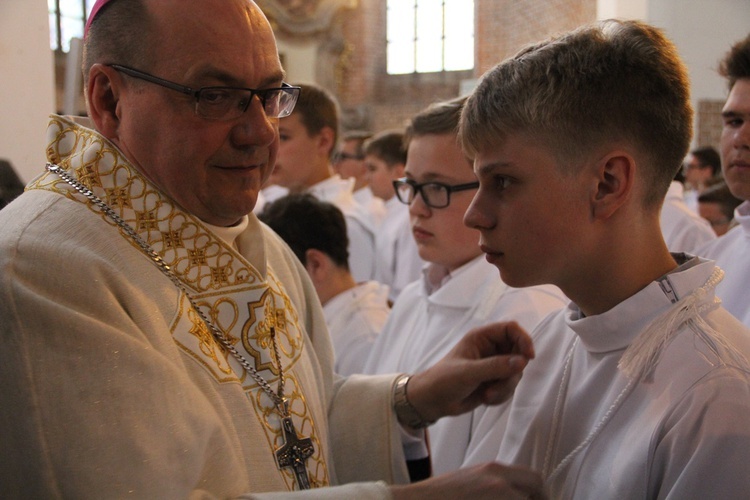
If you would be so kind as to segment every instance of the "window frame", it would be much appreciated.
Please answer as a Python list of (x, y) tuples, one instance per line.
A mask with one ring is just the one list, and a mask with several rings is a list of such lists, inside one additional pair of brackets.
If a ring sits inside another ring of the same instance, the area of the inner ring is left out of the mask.
[[(451, 73), (473, 71), (476, 66), (475, 50), (476, 46), (476, 22), (475, 13), (476, 1), (472, 0), (470, 5), (471, 17), (471, 62), (471, 66), (457, 69), (446, 69), (446, 13), (447, 3), (451, 0), (439, 0), (440, 4), (441, 18), (442, 23), (440, 41), (440, 69), (430, 70), (419, 70), (419, 46), (420, 39), (418, 31), (418, 20), (420, 3), (426, 0), (411, 0), (414, 13), (413, 37), (410, 42), (412, 55), (412, 71), (405, 71), (391, 72), (389, 54), (394, 43), (393, 39), (389, 35), (389, 12), (393, 7), (392, 2), (402, 1), (406, 0), (385, 0), (385, 66), (386, 74), (391, 77), (402, 75), (426, 74), (435, 73)], [(426, 7), (424, 3), (420, 7)]]
[(48, 0), (48, 15), (50, 19), (50, 49), (56, 52), (67, 53), (66, 44), (69, 50), (70, 40), (63, 40), (63, 18), (78, 19), (63, 15), (63, 11), (62, 4), (74, 6), (80, 2), (81, 22), (80, 28), (81, 35), (84, 31), (85, 25), (92, 8), (95, 0)]

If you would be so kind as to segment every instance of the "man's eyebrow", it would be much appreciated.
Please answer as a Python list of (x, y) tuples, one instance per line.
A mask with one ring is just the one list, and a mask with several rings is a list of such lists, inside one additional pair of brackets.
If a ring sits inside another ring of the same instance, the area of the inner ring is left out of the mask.
[[(204, 78), (209, 78), (214, 79), (228, 86), (242, 88), (247, 88), (245, 84), (233, 75), (225, 71), (215, 68), (209, 67), (204, 70), (199, 72), (197, 76)], [(283, 81), (285, 74), (283, 71), (279, 71), (263, 79), (257, 88), (264, 88), (273, 86), (277, 86), (279, 82)]]

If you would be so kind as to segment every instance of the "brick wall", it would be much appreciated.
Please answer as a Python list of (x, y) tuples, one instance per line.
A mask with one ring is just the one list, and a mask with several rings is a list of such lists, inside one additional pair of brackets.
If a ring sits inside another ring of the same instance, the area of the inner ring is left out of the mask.
[(596, 20), (596, 0), (476, 0), (475, 12), (476, 24), (476, 72), (479, 76), (505, 58), (511, 56), (524, 46), (543, 39), (560, 32), (567, 31)]
[(525, 45), (560, 31), (568, 30), (594, 20), (596, 16), (596, 0), (475, 0), (476, 66), (474, 71), (399, 75), (386, 75), (386, 37), (386, 0), (360, 0), (357, 8), (346, 12), (342, 17), (342, 31), (347, 41), (347, 49), (344, 59), (341, 82), (338, 94), (344, 114), (344, 128), (367, 128), (373, 131), (401, 127), (409, 117), (432, 102), (459, 96), (462, 81), (476, 78), (507, 56), (511, 55)]

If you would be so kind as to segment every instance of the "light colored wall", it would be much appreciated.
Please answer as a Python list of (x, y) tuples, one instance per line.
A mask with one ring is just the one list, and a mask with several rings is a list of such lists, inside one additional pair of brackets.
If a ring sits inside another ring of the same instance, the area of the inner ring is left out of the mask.
[(286, 81), (291, 82), (314, 82), (316, 73), (317, 51), (317, 44), (311, 41), (295, 42), (278, 38), (277, 41), (277, 47), (282, 58), (286, 74)]
[(24, 181), (29, 181), (43, 170), (46, 143), (45, 132), (48, 114), (55, 112), (54, 91), (53, 54), (50, 48), (47, 3), (40, 0), (1, 0), (0, 5), (0, 72), (2, 79), (0, 90), (0, 157), (8, 158)]
[(750, 0), (597, 0), (597, 17), (601, 19), (613, 17), (639, 19), (664, 29), (666, 34), (675, 44), (688, 69), (691, 82), (691, 96), (696, 115), (696, 132), (693, 142), (693, 147), (705, 144), (698, 144), (698, 102), (704, 100), (713, 100), (720, 101), (726, 99), (726, 84), (716, 71), (719, 61), (733, 43), (746, 36), (750, 30)]
[(619, 18), (624, 19), (640, 19), (645, 20), (647, 15), (649, 0), (597, 0), (597, 19), (604, 19)]
[(745, 37), (750, 31), (750, 0), (650, 0), (647, 20), (654, 25), (664, 28), (669, 37), (673, 40), (688, 68), (692, 87), (692, 101), (697, 112), (699, 100), (724, 100), (727, 94), (726, 81), (717, 74), (718, 63), (733, 43)]

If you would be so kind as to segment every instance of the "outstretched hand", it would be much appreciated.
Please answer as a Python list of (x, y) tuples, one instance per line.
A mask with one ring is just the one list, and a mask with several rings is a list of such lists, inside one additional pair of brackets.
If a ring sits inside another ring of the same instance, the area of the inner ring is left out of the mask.
[(391, 486), (391, 492), (394, 500), (425, 500), (467, 498), (474, 500), (490, 499), (495, 500), (533, 499), (542, 500), (547, 498), (541, 476), (537, 473), (526, 468), (505, 466), (497, 463), (488, 463), (481, 465), (463, 469), (405, 486)]
[(470, 411), (481, 404), (498, 404), (507, 400), (512, 394), (528, 361), (534, 357), (533, 343), (530, 336), (515, 322), (503, 323), (494, 323), (471, 330), (443, 359), (425, 371), (412, 376), (408, 384), (407, 396), (410, 402), (424, 419), (433, 421), (444, 416), (458, 415)]

